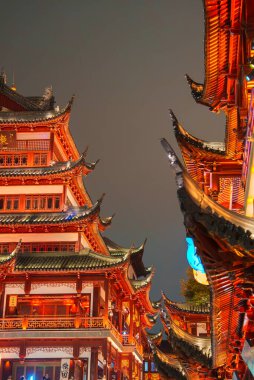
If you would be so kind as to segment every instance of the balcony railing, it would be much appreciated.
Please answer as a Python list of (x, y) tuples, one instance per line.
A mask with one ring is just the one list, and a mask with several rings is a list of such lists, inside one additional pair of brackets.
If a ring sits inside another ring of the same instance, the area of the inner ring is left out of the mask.
[(143, 351), (142, 345), (133, 337), (129, 335), (122, 335), (114, 326), (111, 321), (106, 318), (102, 317), (82, 317), (78, 316), (74, 317), (62, 316), (22, 316), (24, 317), (10, 318), (6, 318), (0, 319), (0, 331), (15, 330), (53, 330), (76, 329), (101, 329), (110, 330), (116, 339), (124, 346), (131, 346), (136, 348), (138, 352), (142, 355)]
[(0, 319), (0, 330), (21, 329), (25, 330), (42, 329), (64, 329), (83, 328), (87, 329), (96, 328), (107, 328), (108, 325), (106, 320), (102, 317), (78, 317), (80, 316), (73, 317), (39, 316), (35, 316), (31, 317), (29, 316), (25, 316), (21, 318), (8, 318)]

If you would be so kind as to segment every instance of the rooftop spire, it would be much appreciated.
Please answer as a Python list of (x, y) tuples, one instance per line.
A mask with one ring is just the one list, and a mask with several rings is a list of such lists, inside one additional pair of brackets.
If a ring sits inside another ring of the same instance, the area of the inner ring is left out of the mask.
[(7, 80), (7, 76), (5, 72), (3, 67), (1, 68), (0, 79), (0, 84), (6, 84)]
[(13, 71), (12, 82), (11, 90), (12, 89), (14, 91), (16, 91), (15, 79), (15, 75)]

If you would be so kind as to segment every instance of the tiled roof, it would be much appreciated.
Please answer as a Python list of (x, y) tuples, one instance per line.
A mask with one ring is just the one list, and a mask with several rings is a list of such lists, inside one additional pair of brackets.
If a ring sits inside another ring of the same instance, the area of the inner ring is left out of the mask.
[(98, 161), (91, 163), (86, 162), (82, 155), (77, 161), (58, 162), (51, 166), (41, 167), (20, 167), (14, 168), (16, 167), (0, 168), (0, 177), (16, 177), (20, 176), (24, 177), (35, 176), (46, 176), (65, 173), (70, 171), (77, 167), (84, 165), (88, 170), (93, 170), (96, 165)]
[(17, 213), (8, 214), (6, 213), (0, 214), (0, 225), (11, 225), (15, 224), (15, 225), (19, 224), (23, 225), (36, 224), (60, 224), (74, 222), (85, 219), (94, 214), (99, 212), (101, 202), (97, 201), (93, 206), (89, 208), (85, 206), (77, 208), (72, 208), (64, 212), (52, 212), (54, 213), (49, 212), (31, 213)]
[(64, 253), (48, 252), (40, 253), (18, 254), (16, 260), (15, 267), (15, 271), (66, 271), (89, 270), (93, 270), (113, 267), (119, 265), (123, 264), (127, 259), (127, 255), (121, 258), (113, 258), (109, 256), (104, 255), (92, 252), (88, 250), (84, 250), (79, 253)]
[(17, 245), (15, 249), (14, 248), (13, 252), (8, 255), (0, 255), (0, 266), (4, 264), (8, 263), (14, 259), (19, 251), (21, 246), (21, 240), (20, 240)]
[(162, 294), (166, 307), (171, 308), (177, 310), (181, 312), (193, 314), (209, 314), (210, 310), (210, 304), (194, 304), (180, 303), (172, 301), (164, 294), (166, 293), (162, 293)]
[(154, 275), (154, 272), (152, 268), (148, 268), (150, 269), (150, 272), (147, 272), (147, 276), (145, 278), (141, 279), (130, 279), (130, 282), (133, 288), (133, 289), (138, 290), (142, 289), (151, 284), (151, 281)]
[(192, 135), (186, 131), (178, 121), (178, 120), (172, 110), (171, 109), (170, 114), (173, 123), (175, 135), (178, 142), (184, 141), (197, 149), (201, 155), (203, 150), (203, 154), (207, 155), (211, 154), (223, 156), (226, 152), (225, 151), (225, 143), (223, 142), (208, 142), (197, 138)]
[(144, 264), (143, 261), (143, 256), (146, 239), (144, 242), (140, 247), (134, 248), (126, 248), (122, 247), (108, 238), (104, 236), (104, 241), (108, 248), (111, 255), (115, 257), (120, 257), (124, 255), (129, 252), (130, 254), (130, 260), (135, 272), (138, 277), (147, 275), (147, 269)]
[(0, 124), (2, 123), (6, 124), (7, 123), (11, 124), (14, 123), (22, 123), (37, 122), (41, 122), (45, 121), (52, 120), (64, 114), (69, 110), (70, 110), (73, 100), (72, 98), (71, 100), (67, 105), (67, 106), (62, 109), (58, 110), (53, 109), (53, 110), (40, 111), (36, 110), (35, 111), (13, 112), (0, 112)]
[(52, 106), (54, 101), (53, 97), (48, 101), (43, 97), (26, 97), (20, 94), (16, 91), (15, 91), (7, 85), (2, 81), (0, 81), (0, 94), (5, 96), (21, 106), (26, 110), (29, 111), (39, 111), (47, 109), (52, 109)]

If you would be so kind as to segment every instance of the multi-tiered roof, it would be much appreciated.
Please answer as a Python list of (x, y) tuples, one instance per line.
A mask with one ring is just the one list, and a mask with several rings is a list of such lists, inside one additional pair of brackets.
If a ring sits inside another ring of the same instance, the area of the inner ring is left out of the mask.
[[(175, 134), (182, 154), (184, 165), (179, 161), (171, 146), (162, 138), (162, 145), (176, 174), (177, 190), (187, 235), (193, 238), (207, 276), (211, 292), (211, 304), (209, 314), (211, 325), (211, 337), (201, 338), (189, 333), (174, 322), (176, 308), (181, 316), (191, 318), (192, 311), (165, 300), (164, 328), (169, 331), (169, 339), (181, 364), (185, 378), (232, 378), (234, 372), (237, 368), (239, 375), (247, 374), (248, 369), (243, 360), (243, 349), (246, 339), (253, 338), (252, 327), (253, 281), (254, 253), (253, 192), (252, 186), (253, 161), (252, 144), (253, 116), (252, 97), (254, 81), (251, 73), (246, 80), (246, 76), (251, 70), (249, 64), (254, 48), (254, 9), (251, 1), (206, 0), (204, 4), (205, 16), (205, 84), (196, 83), (187, 75), (187, 79), (196, 102), (208, 106), (211, 111), (216, 112), (223, 111), (226, 116), (226, 133), (224, 142), (207, 142), (193, 136), (181, 126), (175, 115), (171, 112)], [(205, 340), (212, 350), (209, 355), (204, 345)], [(192, 359), (188, 355), (188, 351), (193, 353)], [(204, 354), (212, 359), (205, 360)], [(180, 339), (181, 344), (176, 343)]]
[[(152, 314), (156, 311), (148, 297), (154, 272), (152, 267), (146, 268), (143, 262), (144, 243), (139, 247), (124, 248), (102, 236), (102, 232), (111, 225), (112, 217), (103, 218), (99, 215), (103, 196), (93, 204), (84, 186), (83, 178), (94, 170), (98, 161), (91, 163), (86, 161), (87, 149), (80, 156), (69, 129), (69, 122), (73, 99), (62, 109), (56, 106), (51, 87), (47, 89), (42, 97), (26, 97), (18, 93), (15, 86), (7, 86), (5, 74), (0, 75), (0, 278), (2, 289), (10, 287), (16, 301), (20, 297), (20, 302), (40, 303), (44, 297), (60, 299), (62, 307), (69, 313), (68, 303), (78, 310), (84, 289), (89, 286), (91, 316), (89, 320), (85, 317), (70, 315), (56, 319), (43, 314), (23, 316), (15, 314), (13, 318), (13, 308), (8, 311), (11, 317), (6, 318), (6, 309), (1, 309), (0, 329), (6, 333), (0, 339), (0, 362), (2, 350), (6, 353), (18, 345), (19, 356), (25, 358), (28, 351), (34, 348), (34, 344), (55, 345), (73, 345), (73, 357), (80, 357), (84, 344), (87, 351), (93, 346), (104, 350), (104, 357), (114, 357), (114, 363), (118, 363), (118, 371), (132, 371), (129, 367), (120, 363), (133, 362), (133, 371), (141, 376), (142, 347), (141, 343), (144, 336), (144, 328), (153, 326)], [(66, 343), (66, 332), (58, 334), (54, 342), (51, 328), (70, 329), (68, 338), (72, 340)], [(72, 290), (71, 300), (65, 299), (65, 295), (59, 294), (59, 287), (68, 285)], [(10, 303), (9, 293), (3, 290), (1, 305)], [(32, 329), (44, 329), (43, 342), (37, 342), (38, 333)], [(41, 289), (39, 295), (39, 301), (34, 298), (34, 289)], [(97, 364), (95, 355), (91, 360), (94, 372)], [(83, 329), (78, 336), (71, 330), (76, 328)], [(17, 295), (16, 282), (22, 290)], [(15, 331), (15, 341), (6, 338), (13, 335)], [(20, 329), (29, 330), (21, 335)], [(118, 354), (114, 352), (113, 346), (117, 348)], [(114, 343), (108, 347), (109, 341)]]

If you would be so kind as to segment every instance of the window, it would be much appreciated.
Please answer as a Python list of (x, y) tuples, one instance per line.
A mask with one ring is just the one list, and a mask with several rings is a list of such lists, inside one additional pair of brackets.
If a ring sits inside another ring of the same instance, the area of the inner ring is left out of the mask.
[(55, 203), (54, 207), (55, 209), (59, 209), (60, 207), (60, 197), (55, 197)]
[(151, 365), (151, 372), (157, 372), (157, 369), (154, 362), (152, 360)]
[[(21, 253), (38, 252), (75, 252), (75, 242), (42, 242), (34, 243), (22, 243), (20, 249)], [(8, 242), (10, 243), (0, 243), (0, 254), (4, 254), (12, 252), (16, 247), (17, 243), (13, 243)]]
[(60, 199), (61, 201), (61, 196), (59, 195), (30, 195), (25, 197), (25, 209), (28, 210), (39, 210), (44, 211), (42, 210), (49, 211), (56, 211), (60, 209), (61, 204)]
[(13, 208), (14, 210), (18, 210), (19, 208), (19, 198), (18, 200), (17, 198), (13, 200)]
[(8, 243), (3, 243), (1, 244), (0, 245), (0, 254), (6, 254), (12, 251), (13, 250), (8, 249), (10, 248)]
[(144, 363), (144, 372), (148, 372), (148, 363), (146, 360)]
[(9, 154), (11, 155), (0, 155), (0, 166), (27, 166), (28, 162), (28, 156), (25, 154), (17, 154), (13, 155)]
[(25, 208), (28, 210), (31, 209), (31, 198), (26, 198), (25, 204)]
[(33, 164), (36, 166), (46, 166), (47, 164), (47, 156), (48, 158), (47, 154), (43, 153), (38, 153), (34, 154)]
[(52, 197), (48, 197), (47, 200), (47, 207), (48, 209), (52, 209), (52, 204), (53, 198)]
[(0, 211), (4, 211), (17, 210), (19, 209), (19, 198), (14, 196), (15, 197), (9, 196), (4, 196), (0, 197)]

